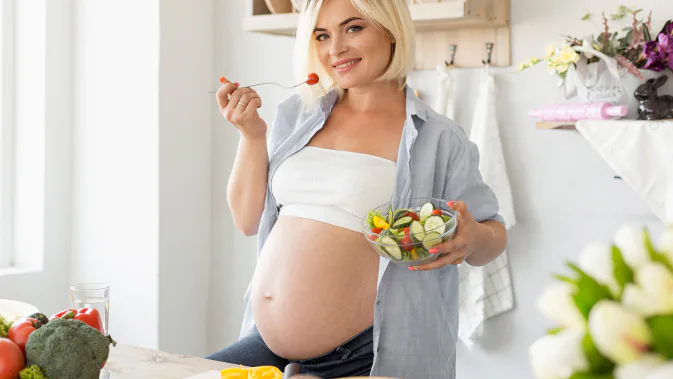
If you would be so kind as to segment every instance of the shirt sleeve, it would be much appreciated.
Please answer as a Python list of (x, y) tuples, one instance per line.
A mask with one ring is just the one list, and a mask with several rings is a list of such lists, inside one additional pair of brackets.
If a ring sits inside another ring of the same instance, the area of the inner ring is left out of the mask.
[(457, 154), (454, 162), (449, 162), (450, 173), (447, 177), (444, 190), (444, 199), (452, 201), (461, 201), (465, 202), (470, 212), (478, 223), (489, 220), (495, 220), (505, 225), (504, 219), (499, 213), (499, 207), (497, 199), (494, 193), (491, 189), (483, 180), (479, 168), (479, 152), (477, 146), (473, 143), (468, 141), (462, 153)]

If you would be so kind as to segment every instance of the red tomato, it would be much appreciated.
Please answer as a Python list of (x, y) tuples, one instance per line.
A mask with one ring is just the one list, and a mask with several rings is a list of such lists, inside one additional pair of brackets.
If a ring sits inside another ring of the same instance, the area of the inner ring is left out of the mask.
[(314, 73), (310, 73), (308, 76), (306, 83), (311, 86), (317, 84), (319, 81), (319, 77), (318, 75)]
[(420, 218), (417, 213), (413, 212), (408, 212), (405, 216), (411, 217), (412, 219), (416, 221), (420, 221)]
[(400, 241), (401, 246), (402, 250), (409, 251), (411, 251), (413, 248), (411, 237), (407, 235), (408, 236), (403, 237)]
[(374, 233), (380, 234), (381, 233), (383, 229), (381, 228), (376, 227), (378, 228), (373, 228), (372, 231)]
[(374, 234), (371, 234), (369, 237), (370, 240), (375, 241), (377, 240), (378, 236)]
[(409, 234), (410, 236), (410, 228), (409, 226), (405, 228), (404, 229), (404, 234), (408, 236)]
[(440, 209), (436, 209), (432, 211), (431, 214), (434, 215), (442, 215), (442, 211)]
[(0, 338), (0, 379), (17, 379), (21, 370), (25, 367), (25, 359), (21, 350), (17, 345), (7, 338)]
[(30, 334), (42, 325), (36, 319), (32, 318), (25, 318), (16, 321), (12, 325), (8, 330), (7, 337), (19, 347), (25, 356), (25, 347), (28, 340)]

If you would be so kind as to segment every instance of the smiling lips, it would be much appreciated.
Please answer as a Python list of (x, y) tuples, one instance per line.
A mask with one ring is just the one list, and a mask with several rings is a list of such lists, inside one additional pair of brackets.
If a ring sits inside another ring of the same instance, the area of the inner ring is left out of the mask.
[(338, 71), (342, 71), (346, 69), (348, 69), (352, 66), (358, 63), (363, 59), (360, 58), (356, 58), (358, 59), (346, 60), (342, 60), (337, 62), (333, 67), (337, 69)]

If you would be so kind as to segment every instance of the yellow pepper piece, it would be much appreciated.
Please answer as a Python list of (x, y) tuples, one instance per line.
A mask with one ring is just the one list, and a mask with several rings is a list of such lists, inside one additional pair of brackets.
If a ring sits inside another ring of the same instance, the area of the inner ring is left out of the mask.
[(413, 261), (414, 260), (418, 259), (418, 255), (415, 248), (413, 248), (410, 252), (410, 257)]
[(385, 220), (377, 216), (374, 216), (373, 218), (373, 222), (376, 227), (381, 228), (385, 230), (389, 228), (390, 226)]
[(234, 368), (224, 369), (221, 371), (221, 375), (222, 379), (282, 379), (283, 374), (277, 367), (271, 366), (257, 366), (259, 367), (245, 368)]

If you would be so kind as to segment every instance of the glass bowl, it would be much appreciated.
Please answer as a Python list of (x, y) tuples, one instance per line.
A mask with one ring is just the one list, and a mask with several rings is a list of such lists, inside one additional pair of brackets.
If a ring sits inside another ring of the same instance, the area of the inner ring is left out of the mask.
[(445, 200), (429, 197), (414, 197), (416, 198), (400, 199), (377, 207), (370, 211), (362, 221), (363, 235), (378, 254), (401, 266), (417, 266), (427, 264), (439, 258), (442, 254), (430, 254), (429, 250), (437, 245), (451, 240), (455, 234), (458, 220), (457, 213), (448, 206)]

